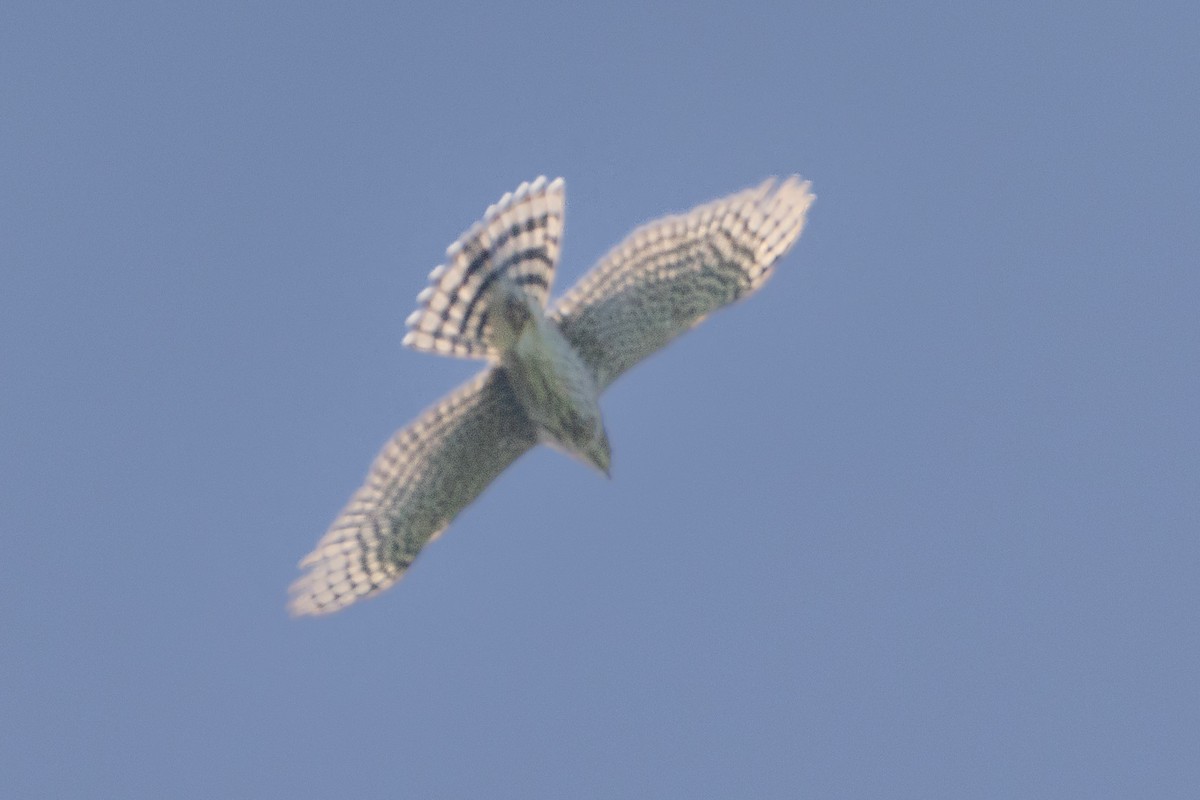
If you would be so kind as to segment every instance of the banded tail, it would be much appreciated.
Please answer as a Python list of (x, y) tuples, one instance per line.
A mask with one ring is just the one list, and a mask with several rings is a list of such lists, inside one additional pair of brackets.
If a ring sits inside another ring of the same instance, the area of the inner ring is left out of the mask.
[(559, 256), (564, 214), (564, 183), (560, 177), (549, 183), (541, 176), (531, 183), (522, 183), (514, 193), (506, 193), (496, 204), (489, 207), (482, 218), (446, 250), (447, 261), (430, 272), (431, 284), (418, 295), (419, 306), (408, 318), (404, 344), (414, 349), (444, 355), (498, 361), (501, 355), (492, 338), (493, 329), (489, 321), (489, 306), (498, 293), (491, 291), (503, 283), (519, 286), (539, 307), (545, 309)]

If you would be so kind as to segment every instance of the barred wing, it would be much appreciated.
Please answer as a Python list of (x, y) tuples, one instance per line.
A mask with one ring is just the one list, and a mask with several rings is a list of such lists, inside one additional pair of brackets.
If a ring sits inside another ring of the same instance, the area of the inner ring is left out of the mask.
[(482, 220), (476, 223), (446, 250), (447, 262), (432, 270), (429, 286), (418, 295), (418, 307), (406, 321), (410, 329), (403, 340), (407, 347), (444, 355), (497, 360), (499, 355), (489, 343), (488, 304), (490, 287), (502, 277), (522, 287), (543, 309), (546, 305), (559, 255), (564, 219), (564, 184), (561, 177), (549, 183), (541, 176), (531, 183), (522, 183), (515, 192), (506, 194), (495, 204), (488, 207)]
[(397, 582), (425, 544), (432, 540), (506, 468), (537, 442), (533, 426), (521, 411), (503, 370), (490, 369), (463, 385), (394, 436), (373, 463), (364, 486), (359, 489), (311, 554), (299, 564), (307, 572), (292, 585), (289, 608), (293, 615), (322, 614), (336, 611), (360, 598), (373, 595)]
[(685, 214), (663, 218), (639, 228), (613, 250), (557, 303), (552, 313), (567, 338), (593, 370), (601, 390), (629, 368), (703, 320), (711, 312), (757, 290), (770, 275), (777, 260), (786, 253), (802, 232), (808, 207), (814, 199), (809, 184), (794, 175), (779, 183), (773, 178), (754, 188), (698, 207)]

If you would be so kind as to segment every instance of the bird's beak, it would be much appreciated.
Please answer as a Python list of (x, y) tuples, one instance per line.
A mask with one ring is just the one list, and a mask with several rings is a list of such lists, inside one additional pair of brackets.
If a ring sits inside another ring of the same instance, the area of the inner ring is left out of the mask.
[(588, 463), (595, 467), (607, 478), (611, 478), (611, 472), (610, 468), (611, 458), (610, 446), (606, 433), (602, 428), (599, 436), (592, 442), (584, 453)]

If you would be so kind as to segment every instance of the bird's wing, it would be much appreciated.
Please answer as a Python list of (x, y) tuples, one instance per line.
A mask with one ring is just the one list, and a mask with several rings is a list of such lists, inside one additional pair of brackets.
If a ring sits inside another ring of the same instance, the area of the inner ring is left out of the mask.
[(446, 250), (447, 261), (430, 273), (431, 284), (418, 295), (418, 308), (407, 319), (408, 330), (403, 343), (417, 350), (452, 356), (498, 360), (500, 355), (489, 342), (489, 287), (502, 278), (522, 287), (541, 309), (546, 305), (559, 255), (564, 219), (564, 184), (561, 177), (548, 183), (543, 176), (530, 183), (522, 183), (514, 193), (508, 193), (487, 209), (482, 220), (476, 223)]
[(504, 371), (492, 368), (463, 385), (394, 436), (373, 463), (366, 480), (318, 544), (299, 566), (307, 572), (291, 586), (289, 608), (293, 615), (322, 614), (336, 611), (363, 597), (373, 595), (397, 582), (427, 542), (433, 539), (507, 467), (537, 442), (533, 425), (521, 411)]
[(808, 207), (814, 199), (808, 183), (793, 175), (779, 183), (773, 178), (754, 188), (702, 205), (685, 214), (663, 218), (635, 230), (558, 301), (551, 313), (567, 338), (594, 372), (597, 384), (602, 389), (629, 368), (705, 318), (711, 312), (757, 290), (770, 275), (777, 260), (786, 253), (802, 232)]

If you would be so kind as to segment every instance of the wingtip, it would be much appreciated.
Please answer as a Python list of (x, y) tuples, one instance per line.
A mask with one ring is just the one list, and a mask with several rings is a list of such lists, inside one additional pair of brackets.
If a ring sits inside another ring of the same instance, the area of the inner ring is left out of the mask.
[(797, 174), (792, 174), (781, 180), (775, 191), (776, 195), (789, 195), (803, 200), (806, 205), (811, 205), (817, 196), (811, 190), (812, 182)]

